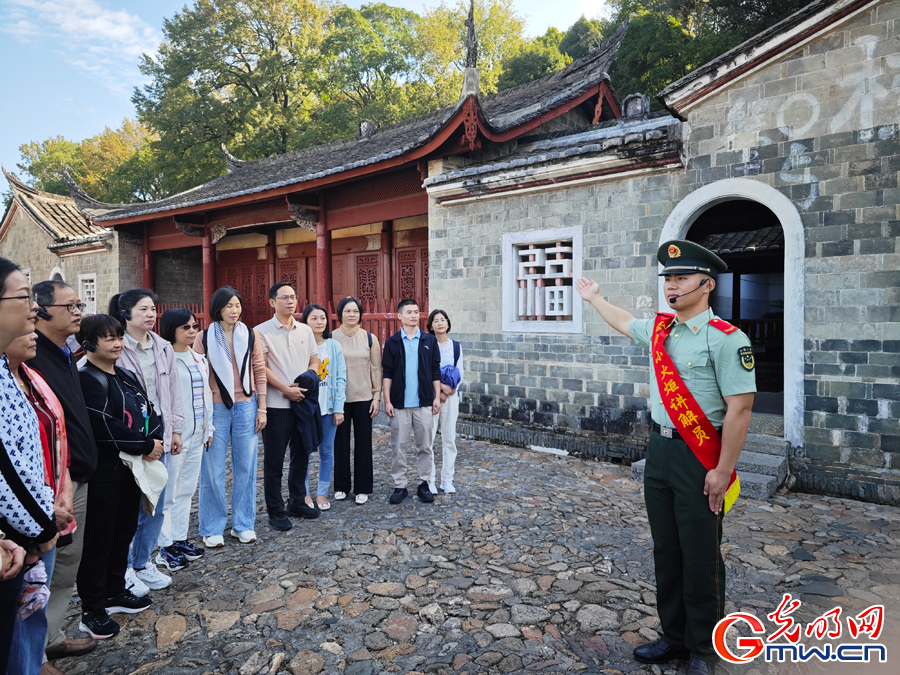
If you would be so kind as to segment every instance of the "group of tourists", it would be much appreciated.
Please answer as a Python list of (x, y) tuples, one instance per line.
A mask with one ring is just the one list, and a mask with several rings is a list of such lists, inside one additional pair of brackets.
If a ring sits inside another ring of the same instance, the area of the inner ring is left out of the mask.
[[(308, 304), (297, 321), (298, 299), (290, 283), (275, 283), (268, 296), (275, 316), (253, 329), (241, 322), (241, 294), (227, 285), (215, 291), (210, 302), (208, 328), (201, 331), (197, 316), (186, 308), (169, 309), (157, 318), (157, 297), (150, 289), (132, 289), (111, 298), (108, 313), (86, 316), (77, 292), (62, 281), (44, 281), (33, 286), (14, 262), (0, 258), (0, 510), (0, 664), (11, 674), (59, 674), (51, 659), (85, 654), (120, 631), (112, 615), (141, 612), (151, 604), (148, 593), (171, 585), (169, 574), (201, 558), (207, 548), (222, 547), (230, 513), (230, 536), (244, 544), (256, 541), (256, 494), (259, 435), (263, 436), (265, 501), (271, 527), (280, 531), (292, 529), (291, 517), (313, 519), (331, 508), (329, 497), (333, 478), (333, 500), (366, 504), (374, 490), (372, 426), (383, 399), (392, 427), (392, 504), (406, 496), (405, 434), (415, 433), (419, 499), (431, 503), (437, 490), (433, 443), (439, 421), (443, 428), (442, 490), (453, 493), (456, 421), (463, 364), (459, 343), (449, 339), (450, 318), (442, 309), (430, 313), (427, 334), (418, 329), (419, 308), (413, 299), (400, 302), (401, 331), (386, 341), (384, 361), (377, 337), (361, 327), (363, 305), (356, 297), (343, 298), (336, 309), (340, 326), (332, 333), (326, 309)], [(83, 608), (79, 626), (90, 638), (70, 639), (60, 629), (75, 586)], [(199, 484), (198, 521), (203, 547), (189, 541), (190, 507)], [(319, 454), (318, 475), (310, 491), (309, 457)], [(289, 449), (288, 500), (282, 497), (283, 467)], [(232, 479), (229, 509), (225, 473), (230, 446)]]
[[(455, 433), (463, 366), (460, 344), (448, 338), (451, 318), (442, 310), (432, 311), (423, 333), (416, 301), (404, 298), (397, 308), (401, 329), (385, 341), (383, 352), (375, 336), (360, 327), (362, 303), (349, 296), (336, 308), (340, 326), (332, 333), (326, 309), (313, 303), (295, 320), (298, 299), (289, 283), (275, 284), (268, 295), (275, 316), (253, 330), (241, 322), (241, 295), (231, 287), (219, 288), (211, 298), (208, 329), (200, 331), (196, 315), (185, 309), (167, 310), (160, 319), (160, 334), (155, 333), (157, 299), (151, 290), (135, 288), (112, 298), (108, 315), (82, 316), (83, 305), (74, 290), (58, 280), (31, 285), (16, 265), (0, 258), (0, 467), (0, 642), (0, 662), (12, 673), (59, 673), (41, 658), (83, 654), (120, 630), (109, 614), (141, 611), (151, 603), (145, 594), (172, 583), (157, 565), (174, 571), (205, 554), (188, 540), (189, 507), (199, 479), (199, 528), (205, 548), (223, 547), (229, 511), (226, 495), (226, 453), (232, 447), (231, 536), (244, 543), (255, 541), (258, 434), (264, 432), (264, 489), (270, 526), (279, 531), (292, 528), (290, 517), (315, 518), (332, 507), (327, 499), (333, 478), (333, 499), (365, 504), (373, 491), (372, 422), (382, 404), (391, 421), (391, 505), (408, 497), (407, 444), (411, 432), (415, 439), (417, 494), (421, 502), (432, 503), (437, 492), (433, 442), (440, 423), (443, 440), (441, 490), (454, 493)], [(713, 675), (717, 659), (711, 633), (725, 610), (725, 568), (721, 553), (723, 517), (740, 492), (735, 467), (748, 432), (755, 389), (753, 349), (745, 333), (712, 314), (709, 298), (726, 266), (715, 254), (692, 242), (673, 239), (658, 250), (665, 299), (673, 311), (640, 320), (600, 296), (597, 282), (578, 277), (573, 287), (613, 329), (651, 351), (651, 428), (645, 478), (645, 496), (653, 544), (661, 638), (634, 649), (635, 660), (650, 665), (688, 658), (687, 675)], [(69, 639), (59, 630), (75, 581), (82, 604), (81, 628), (92, 638)], [(309, 487), (309, 455), (320, 453), (315, 497)], [(286, 449), (290, 448), (287, 503), (282, 498), (282, 475)], [(351, 471), (351, 426), (355, 439)]]

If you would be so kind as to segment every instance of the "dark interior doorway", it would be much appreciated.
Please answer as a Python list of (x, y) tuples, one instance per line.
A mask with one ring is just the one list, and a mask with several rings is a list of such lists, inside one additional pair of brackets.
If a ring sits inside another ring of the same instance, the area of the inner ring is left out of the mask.
[(776, 215), (762, 204), (748, 200), (731, 200), (708, 209), (692, 225), (687, 237), (718, 254), (728, 264), (728, 272), (721, 275), (711, 301), (714, 312), (721, 318), (737, 326), (749, 336), (754, 352), (758, 393), (754, 400), (753, 412), (783, 415), (784, 397), (784, 234)]

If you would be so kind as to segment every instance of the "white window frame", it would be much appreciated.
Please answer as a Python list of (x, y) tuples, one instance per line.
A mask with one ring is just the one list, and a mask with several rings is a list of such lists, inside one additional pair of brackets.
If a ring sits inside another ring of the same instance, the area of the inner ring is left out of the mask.
[[(97, 313), (97, 303), (96, 299), (97, 295), (97, 284), (96, 273), (89, 274), (78, 274), (78, 292), (80, 300), (86, 305), (83, 312), (84, 316), (95, 314)], [(89, 281), (94, 283), (94, 298), (92, 302), (88, 302), (85, 297), (84, 288), (84, 283)]]
[(517, 318), (518, 289), (517, 276), (519, 257), (516, 253), (516, 247), (526, 246), (530, 244), (545, 244), (560, 241), (571, 241), (573, 250), (572, 255), (572, 280), (582, 276), (582, 227), (569, 227), (526, 232), (503, 234), (502, 243), (502, 332), (580, 334), (584, 332), (582, 313), (583, 303), (573, 288), (572, 307), (572, 319), (564, 321), (551, 320), (537, 321), (522, 321)]

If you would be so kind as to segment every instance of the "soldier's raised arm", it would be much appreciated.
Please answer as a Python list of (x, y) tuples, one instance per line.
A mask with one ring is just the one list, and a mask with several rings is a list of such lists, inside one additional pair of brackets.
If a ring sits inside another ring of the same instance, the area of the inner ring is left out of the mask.
[(575, 288), (583, 300), (591, 304), (607, 324), (627, 337), (631, 339), (630, 323), (636, 318), (627, 311), (613, 305), (600, 296), (598, 282), (581, 277), (574, 281)]

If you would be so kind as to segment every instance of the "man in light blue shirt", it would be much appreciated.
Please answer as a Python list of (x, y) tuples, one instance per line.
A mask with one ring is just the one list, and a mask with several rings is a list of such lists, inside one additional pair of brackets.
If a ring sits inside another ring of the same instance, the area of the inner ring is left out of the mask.
[(396, 489), (389, 499), (392, 504), (400, 504), (408, 495), (407, 461), (405, 445), (411, 431), (414, 435), (417, 451), (417, 475), (419, 483), (417, 493), (422, 502), (431, 502), (435, 499), (428, 482), (434, 470), (432, 435), (433, 416), (440, 413), (440, 352), (436, 337), (421, 331), (418, 325), (420, 315), (416, 301), (404, 298), (397, 307), (402, 329), (386, 340), (382, 362), (383, 376), (383, 397), (386, 413), (391, 419), (391, 442), (392, 448), (391, 475)]

